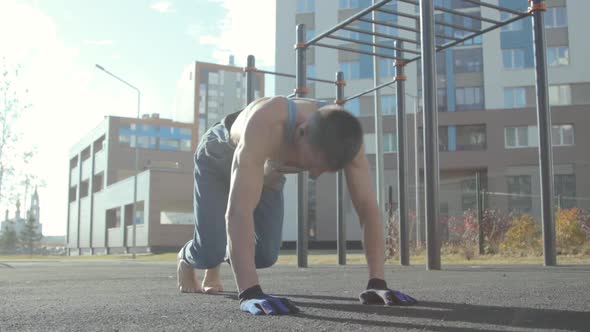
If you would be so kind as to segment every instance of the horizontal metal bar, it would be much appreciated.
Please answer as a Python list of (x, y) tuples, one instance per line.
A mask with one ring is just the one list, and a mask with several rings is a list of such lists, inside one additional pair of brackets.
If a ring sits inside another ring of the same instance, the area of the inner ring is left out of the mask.
[[(360, 18), (357, 20), (365, 22), (379, 25), (386, 26), (403, 30), (419, 33), (420, 31), (419, 29), (403, 26), (386, 22), (375, 20), (371, 20), (363, 18)], [(452, 36), (441, 34), (435, 34), (435, 36), (441, 38), (449, 40), (457, 40), (460, 39), (453, 36)]]
[(348, 27), (344, 27), (341, 29), (356, 32), (369, 35), (373, 35), (379, 37), (395, 40), (406, 41), (404, 42), (412, 43), (418, 45), (420, 44), (420, 42), (416, 40), (404, 38), (397, 36), (393, 36), (370, 31), (354, 28)]
[(451, 23), (436, 21), (435, 23), (439, 25), (450, 27), (455, 29), (460, 30), (467, 31), (475, 33), (479, 32), (479, 30), (463, 26), (457, 25)]
[[(497, 24), (501, 22), (497, 21), (480, 16), (473, 15), (468, 13), (451, 9), (443, 7), (437, 6), (435, 6), (434, 9), (443, 12), (459, 16), (467, 17), (476, 20), (480, 21), (484, 21), (493, 24)], [(419, 5), (416, 1), (412, 0), (398, 0), (399, 2), (403, 2), (415, 5)]]
[(371, 12), (376, 9), (381, 7), (391, 2), (393, 0), (383, 0), (373, 5), (368, 7), (345, 20), (333, 27), (327, 31), (318, 35), (307, 42), (306, 45), (310, 45), (314, 44), (321, 39), (331, 34), (341, 28), (353, 22), (357, 19)]
[(377, 90), (390, 85), (398, 81), (395, 78), (394, 80), (382, 84), (378, 86), (360, 93), (354, 95), (345, 99), (345, 102), (362, 96)]
[(382, 54), (366, 51), (360, 50), (344, 47), (320, 43), (315, 43), (315, 46), (329, 48), (356, 53), (371, 55), (394, 60), (400, 60), (404, 61), (407, 59), (401, 59), (397, 58), (394, 56)]
[[(256, 69), (255, 72), (272, 75), (279, 76), (294, 78), (296, 77), (295, 75), (291, 74), (282, 73), (274, 72), (269, 71), (261, 70)], [(321, 79), (317, 78), (307, 77), (307, 80), (311, 81), (315, 81), (333, 84), (336, 82), (332, 80), (330, 80)]]
[[(443, 12), (455, 15), (460, 16), (466, 17), (475, 20), (486, 22), (493, 24), (497, 24), (501, 22), (494, 20), (481, 16), (478, 16), (470, 14), (464, 12), (451, 9), (449, 9), (442, 7), (435, 7), (435, 9), (440, 11)], [(400, 0), (398, 1), (402, 1), (404, 0)]]
[(395, 11), (381, 8), (375, 10), (377, 11), (393, 15), (397, 16), (404, 17), (416, 20), (418, 20), (420, 19), (418, 15), (414, 15), (400, 12)]
[(353, 43), (364, 44), (364, 45), (375, 46), (382, 48), (401, 51), (416, 54), (420, 54), (420, 52), (413, 50), (406, 49), (402, 49), (392, 46), (388, 46), (377, 43), (377, 44), (372, 43), (364, 41), (341, 37), (331, 35), (326, 37), (326, 38), (339, 40), (346, 41)]
[(474, 4), (493, 9), (497, 9), (497, 10), (510, 13), (515, 15), (519, 15), (523, 13), (518, 11), (517, 11), (507, 8), (487, 3), (482, 1), (474, 0), (462, 0), (462, 1)]
[(357, 20), (369, 23), (374, 23), (378, 25), (386, 26), (403, 30), (414, 32), (418, 32), (421, 30), (414, 28), (408, 27), (390, 23), (382, 21), (363, 18), (360, 18)]
[[(465, 41), (478, 36), (486, 33), (501, 27), (512, 23), (521, 19), (529, 16), (531, 14), (525, 13), (521, 13), (521, 14), (505, 21), (477, 32), (477, 33), (472, 34), (460, 39), (460, 40), (443, 45), (436, 48), (436, 52), (444, 50), (457, 45)], [(421, 58), (421, 55), (411, 59), (405, 63), (410, 63), (417, 60)]]
[(484, 29), (476, 33), (469, 35), (454, 42), (449, 43), (441, 46), (437, 48), (437, 52), (454, 46), (459, 44), (465, 41), (478, 36), (486, 33), (501, 27), (512, 23), (530, 15), (531, 14), (525, 13), (521, 13), (521, 14), (505, 21)]

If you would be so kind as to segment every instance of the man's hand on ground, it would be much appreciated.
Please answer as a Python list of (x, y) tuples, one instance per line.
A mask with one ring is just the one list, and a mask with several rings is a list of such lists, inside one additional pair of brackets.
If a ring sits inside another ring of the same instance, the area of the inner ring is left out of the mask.
[(240, 309), (245, 312), (255, 315), (277, 315), (298, 313), (299, 309), (286, 298), (284, 298), (268, 295), (263, 292), (259, 285), (257, 285), (247, 289), (239, 294), (240, 305)]
[(362, 304), (378, 304), (391, 306), (396, 305), (409, 305), (416, 304), (418, 301), (412, 297), (399, 291), (388, 289), (385, 281), (380, 279), (371, 279), (368, 284), (367, 289), (359, 294), (359, 299)]

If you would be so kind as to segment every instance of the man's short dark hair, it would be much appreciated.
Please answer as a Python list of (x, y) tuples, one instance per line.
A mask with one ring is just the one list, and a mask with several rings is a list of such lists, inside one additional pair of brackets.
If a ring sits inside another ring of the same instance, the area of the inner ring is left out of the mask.
[(307, 141), (313, 148), (324, 154), (330, 170), (335, 171), (343, 168), (356, 156), (360, 149), (363, 141), (363, 134), (361, 125), (358, 119), (346, 111), (334, 106), (326, 106), (313, 113), (308, 121), (307, 130)]

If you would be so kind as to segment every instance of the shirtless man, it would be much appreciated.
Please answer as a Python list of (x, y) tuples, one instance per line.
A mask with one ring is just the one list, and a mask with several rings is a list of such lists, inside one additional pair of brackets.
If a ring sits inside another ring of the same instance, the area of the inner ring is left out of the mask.
[[(312, 178), (324, 173), (344, 169), (350, 195), (361, 224), (369, 277), (368, 287), (359, 295), (362, 304), (380, 303), (389, 305), (417, 303), (415, 299), (398, 291), (388, 290), (384, 277), (384, 236), (375, 194), (372, 187), (368, 161), (362, 144), (363, 134), (359, 121), (336, 105), (323, 106), (315, 100), (274, 97), (257, 99), (241, 112), (230, 115), (211, 128), (203, 135), (195, 154), (194, 191), (195, 230), (193, 238), (178, 253), (178, 285), (181, 292), (218, 292), (223, 290), (219, 274), (220, 265), (225, 259), (230, 262), (238, 289), (241, 310), (253, 314), (286, 314), (298, 312), (298, 308), (287, 299), (265, 294), (260, 287), (256, 269), (273, 266), (277, 259), (281, 243), (283, 216), (283, 198), (284, 174), (307, 170)], [(203, 283), (199, 283), (194, 269), (205, 269)]]

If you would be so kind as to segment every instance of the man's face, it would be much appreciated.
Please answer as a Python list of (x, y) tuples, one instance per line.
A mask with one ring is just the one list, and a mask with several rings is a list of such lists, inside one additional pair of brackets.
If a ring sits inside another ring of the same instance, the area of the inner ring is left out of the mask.
[(305, 140), (301, 140), (300, 144), (299, 153), (298, 157), (300, 166), (305, 169), (309, 171), (310, 177), (314, 179), (320, 176), (321, 174), (330, 170), (324, 154), (320, 152), (315, 149)]

